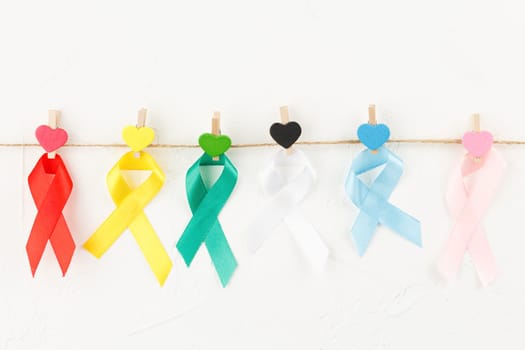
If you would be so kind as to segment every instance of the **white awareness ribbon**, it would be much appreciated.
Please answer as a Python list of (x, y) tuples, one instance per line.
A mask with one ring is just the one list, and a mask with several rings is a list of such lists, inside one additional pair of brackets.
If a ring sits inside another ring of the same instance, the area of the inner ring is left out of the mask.
[[(298, 206), (310, 191), (315, 181), (316, 175), (309, 161), (301, 151), (295, 149), (290, 155), (284, 150), (279, 150), (271, 160), (269, 165), (262, 175), (262, 186), (264, 191), (272, 197), (267, 205), (259, 214), (247, 232), (249, 248), (254, 253), (259, 249), (264, 241), (278, 226), (284, 222), (303, 253), (317, 270), (323, 270), (329, 255), (328, 249), (313, 226), (305, 219)], [(300, 172), (292, 177), (287, 176), (289, 171), (300, 168)]]

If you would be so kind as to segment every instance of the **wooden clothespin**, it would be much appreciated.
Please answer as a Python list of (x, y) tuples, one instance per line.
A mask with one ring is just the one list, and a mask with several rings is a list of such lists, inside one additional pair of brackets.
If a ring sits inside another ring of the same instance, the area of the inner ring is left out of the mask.
[[(147, 109), (145, 108), (140, 108), (137, 114), (137, 122), (136, 126), (137, 128), (141, 128), (145, 127), (147, 114)], [(140, 158), (140, 152), (135, 152), (134, 156), (136, 157), (134, 158)]]
[(377, 123), (376, 117), (376, 113), (375, 104), (370, 104), (368, 108), (369, 119), (368, 122), (369, 124), (376, 125)]
[[(220, 112), (216, 111), (213, 113), (212, 124), (212, 134), (215, 135), (219, 135), (221, 134), (220, 123)], [(218, 156), (216, 156), (212, 158), (213, 161), (217, 161), (221, 158)]]
[[(372, 125), (376, 125), (377, 124), (376, 113), (376, 109), (375, 104), (370, 104), (368, 108), (368, 114), (369, 116), (368, 123)], [(373, 154), (377, 154), (378, 152), (378, 150), (371, 150), (372, 155)]]
[[(289, 122), (289, 114), (288, 107), (286, 106), (281, 106), (280, 109), (280, 113), (281, 123), (285, 125), (286, 124)], [(286, 154), (289, 155), (293, 153), (293, 146), (286, 149), (285, 150)]]
[(473, 131), (475, 132), (479, 132), (481, 131), (480, 124), (480, 114), (478, 113), (476, 113), (472, 115), (473, 119)]
[(137, 117), (137, 128), (141, 128), (145, 126), (147, 113), (147, 109), (146, 108), (142, 108), (140, 109), (139, 109)]
[[(478, 133), (481, 131), (480, 124), (480, 115), (479, 113), (475, 113), (472, 115), (473, 121), (473, 131), (477, 133)], [(479, 157), (474, 157), (474, 162), (478, 163), (479, 162), (481, 161), (481, 158)]]
[[(49, 110), (48, 113), (48, 126), (53, 129), (56, 129), (58, 126), (60, 115), (60, 111), (58, 110)], [(56, 150), (52, 152), (48, 152), (47, 157), (48, 155), (48, 159), (54, 159), (56, 154)]]

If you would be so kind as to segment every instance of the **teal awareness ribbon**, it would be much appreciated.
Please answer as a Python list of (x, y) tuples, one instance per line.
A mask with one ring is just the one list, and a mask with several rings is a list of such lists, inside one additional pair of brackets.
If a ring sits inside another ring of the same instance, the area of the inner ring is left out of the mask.
[[(186, 187), (187, 197), (193, 216), (176, 245), (186, 264), (189, 267), (202, 243), (205, 243), (207, 249), (223, 287), (226, 286), (237, 266), (237, 262), (234, 256), (218, 220), (218, 216), (233, 190), (237, 181), (238, 173), (235, 167), (225, 155), (221, 155), (218, 161), (214, 161), (211, 156), (204, 153), (188, 170), (186, 176)], [(208, 189), (205, 185), (201, 176), (200, 167), (208, 165), (223, 165), (223, 171), (215, 183)]]
[[(369, 245), (378, 224), (383, 224), (408, 240), (419, 246), (422, 246), (420, 222), (387, 201), (398, 183), (403, 171), (403, 164), (402, 160), (386, 148), (380, 147), (375, 155), (369, 150), (362, 151), (354, 160), (345, 183), (346, 191), (352, 202), (361, 210), (351, 230), (353, 240), (357, 248), (359, 255), (363, 255)], [(382, 165), (386, 166), (371, 185), (367, 186), (358, 176)]]

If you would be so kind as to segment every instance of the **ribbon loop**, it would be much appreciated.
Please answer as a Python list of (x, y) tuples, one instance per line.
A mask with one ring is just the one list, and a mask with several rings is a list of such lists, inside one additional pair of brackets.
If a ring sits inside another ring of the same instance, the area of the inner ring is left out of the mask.
[[(497, 265), (484, 231), (481, 225), (481, 220), (488, 208), (494, 195), (501, 183), (506, 166), (505, 162), (498, 152), (492, 149), (485, 157), (476, 162), (471, 156), (466, 155), (450, 180), (446, 198), (449, 210), (455, 218), (455, 223), (438, 263), (438, 268), (444, 277), (449, 280), (455, 278), (459, 270), (466, 251), (468, 250), (473, 261), (482, 284), (486, 286), (496, 278), (498, 271)], [(473, 181), (467, 182), (467, 177), (474, 174), (476, 175)]]
[[(309, 259), (313, 266), (320, 270), (324, 267), (329, 255), (328, 249), (312, 225), (306, 220), (297, 207), (312, 189), (316, 175), (309, 161), (301, 151), (295, 149), (292, 154), (286, 154), (285, 150), (280, 150), (272, 159), (267, 169), (263, 172), (262, 179), (263, 190), (273, 197), (253, 222), (247, 232), (249, 248), (252, 252), (256, 252), (270, 233), (278, 226), (284, 222), (302, 251)], [(293, 167), (298, 168), (297, 174), (287, 178), (287, 170)]]
[(66, 203), (71, 193), (73, 185), (72, 181), (61, 157), (57, 154), (54, 159), (49, 159), (46, 153), (39, 160), (30, 174), (28, 178), (29, 187), (38, 212), (35, 219), (26, 245), (26, 249), (30, 263), (33, 276), (34, 276), (48, 241), (50, 242), (59, 263), (63, 275), (65, 276), (75, 249), (75, 244), (62, 213)]
[[(164, 174), (151, 155), (142, 151), (139, 158), (135, 158), (135, 152), (128, 152), (117, 162), (107, 175), (107, 186), (116, 208), (84, 244), (84, 248), (99, 259), (113, 244), (128, 227), (160, 284), (163, 285), (172, 267), (172, 262), (143, 210), (157, 194), (163, 185), (165, 180)], [(132, 190), (121, 173), (127, 170), (134, 170), (151, 171), (150, 176), (141, 184)]]
[[(186, 176), (186, 189), (188, 202), (193, 215), (176, 245), (187, 266), (191, 264), (202, 243), (205, 243), (207, 249), (223, 287), (227, 285), (237, 266), (237, 262), (229, 245), (218, 219), (220, 213), (234, 189), (238, 175), (236, 169), (226, 155), (221, 155), (218, 161), (214, 161), (212, 157), (204, 153), (188, 170)], [(209, 189), (205, 185), (200, 172), (200, 167), (209, 165), (223, 165), (223, 171), (215, 183)]]
[[(380, 147), (377, 154), (373, 154), (368, 150), (362, 151), (353, 162), (345, 183), (346, 191), (352, 202), (361, 210), (352, 228), (352, 237), (357, 248), (359, 255), (363, 255), (369, 245), (378, 224), (382, 224), (388, 227), (403, 237), (421, 247), (421, 231), (419, 221), (388, 202), (389, 198), (399, 181), (403, 171), (403, 161), (386, 148)], [(383, 165), (385, 167), (370, 186), (366, 185), (358, 176)]]

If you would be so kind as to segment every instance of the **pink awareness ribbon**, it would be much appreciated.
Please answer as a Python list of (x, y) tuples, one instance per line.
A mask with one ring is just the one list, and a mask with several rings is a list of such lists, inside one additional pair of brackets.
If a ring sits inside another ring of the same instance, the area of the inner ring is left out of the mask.
[(498, 273), (496, 262), (481, 224), (481, 220), (488, 208), (496, 191), (500, 186), (506, 166), (505, 162), (496, 150), (492, 149), (483, 157), (476, 159), (471, 155), (467, 154), (454, 172), (449, 184), (446, 199), (449, 210), (456, 220), (443, 252), (438, 263), (438, 269), (447, 280), (451, 280), (455, 278), (460, 268), (464, 256), (467, 249), (470, 254), (482, 284), (486, 286), (495, 279)]

